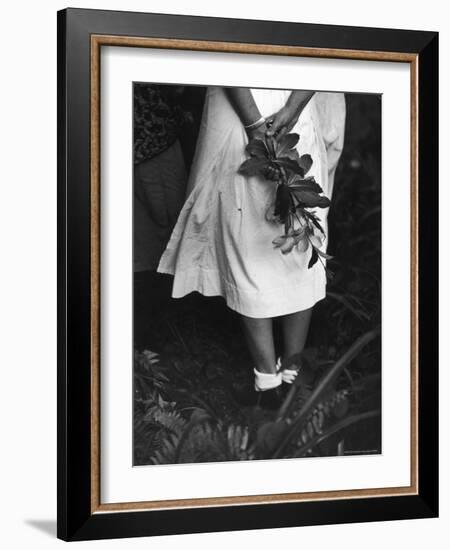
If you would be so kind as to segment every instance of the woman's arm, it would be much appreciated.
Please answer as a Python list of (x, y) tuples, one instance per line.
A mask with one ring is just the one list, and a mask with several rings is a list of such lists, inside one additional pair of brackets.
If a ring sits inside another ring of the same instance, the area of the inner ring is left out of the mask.
[(295, 111), (301, 113), (301, 112), (315, 93), (314, 91), (292, 91), (286, 103), (286, 106), (293, 109)]
[(315, 92), (305, 91), (292, 91), (285, 105), (276, 113), (270, 118), (274, 120), (267, 131), (267, 135), (276, 135), (279, 137), (287, 133), (289, 133), (296, 123), (301, 113), (313, 96)]
[[(249, 126), (259, 121), (262, 117), (251, 92), (249, 88), (225, 88), (225, 91), (232, 105), (240, 119), (244, 127)], [(259, 135), (263, 135), (267, 128), (265, 121), (255, 127), (245, 129), (250, 139)]]
[(252, 95), (250, 90), (247, 88), (224, 88), (230, 101), (244, 126), (250, 125), (260, 119), (261, 115)]

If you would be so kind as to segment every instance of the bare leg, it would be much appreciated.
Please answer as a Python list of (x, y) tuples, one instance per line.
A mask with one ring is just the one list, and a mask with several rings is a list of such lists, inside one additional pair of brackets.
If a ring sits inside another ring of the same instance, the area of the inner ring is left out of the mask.
[(300, 311), (289, 315), (283, 316), (282, 321), (284, 346), (283, 359), (284, 360), (295, 354), (300, 353), (304, 348), (309, 328), (312, 310), (312, 308), (306, 310)]
[(241, 317), (243, 322), (245, 336), (256, 370), (265, 373), (276, 373), (276, 362), (271, 318), (264, 318), (260, 319), (247, 317), (242, 315)]

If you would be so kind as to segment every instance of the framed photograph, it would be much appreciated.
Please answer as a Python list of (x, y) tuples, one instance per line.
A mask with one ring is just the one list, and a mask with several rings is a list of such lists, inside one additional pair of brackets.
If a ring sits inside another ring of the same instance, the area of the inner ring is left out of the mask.
[(74, 9), (58, 12), (58, 538), (78, 540), (434, 517), (438, 514), (437, 210), (438, 184), (438, 34), (433, 32)]

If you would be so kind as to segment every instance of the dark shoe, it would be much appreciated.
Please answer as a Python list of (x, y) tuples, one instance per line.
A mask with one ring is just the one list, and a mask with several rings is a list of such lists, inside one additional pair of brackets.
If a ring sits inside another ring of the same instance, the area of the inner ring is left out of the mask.
[(258, 407), (269, 410), (276, 410), (280, 407), (284, 400), (284, 391), (281, 386), (269, 390), (261, 391), (256, 391), (253, 387), (243, 391), (235, 391), (233, 392), (235, 400), (242, 406), (249, 406)]
[(280, 390), (284, 401), (286, 398), (291, 389), (294, 385), (283, 381), (280, 387)]
[[(291, 356), (285, 361), (281, 362), (280, 357), (277, 361), (277, 371), (284, 370), (284, 369), (291, 370), (296, 370), (298, 374), (296, 378), (303, 385), (310, 385), (314, 378), (314, 373), (309, 362), (302, 352)], [(286, 385), (290, 386), (293, 385), (286, 382), (282, 382)]]
[(284, 392), (281, 384), (280, 386), (272, 389), (259, 392), (254, 392), (258, 394), (257, 406), (265, 409), (274, 410), (278, 410), (281, 406), (284, 400)]

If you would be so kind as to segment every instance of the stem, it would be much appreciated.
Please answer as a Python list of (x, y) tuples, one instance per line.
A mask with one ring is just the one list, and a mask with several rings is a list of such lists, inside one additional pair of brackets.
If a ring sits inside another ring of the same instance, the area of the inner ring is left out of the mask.
[[(301, 219), (298, 215), (296, 206), (295, 209), (294, 214), (301, 227), (304, 225), (301, 220)], [(292, 193), (291, 196), (293, 200), (295, 207), (295, 201), (297, 201), (297, 205), (300, 205), (300, 202), (295, 195), (295, 194)]]
[(292, 438), (299, 430), (312, 409), (316, 404), (325, 392), (336, 379), (345, 366), (351, 362), (367, 344), (380, 335), (380, 327), (377, 328), (362, 335), (335, 364), (321, 380), (303, 406), (295, 420), (285, 435), (271, 458), (278, 458), (286, 446)]
[(368, 412), (359, 414), (348, 417), (335, 424), (325, 432), (317, 435), (299, 449), (299, 450), (295, 455), (296, 458), (304, 456), (307, 451), (315, 446), (319, 444), (342, 429), (347, 427), (358, 422), (378, 416), (381, 414), (381, 410), (377, 409), (377, 410), (368, 411)]

